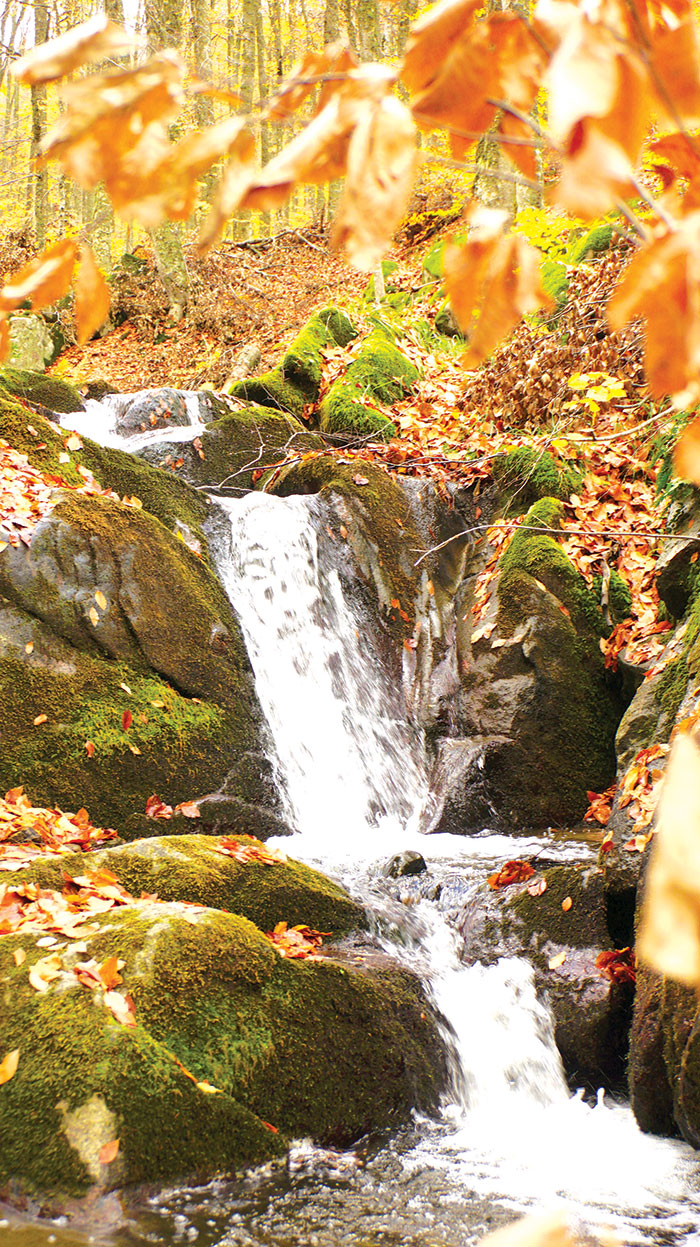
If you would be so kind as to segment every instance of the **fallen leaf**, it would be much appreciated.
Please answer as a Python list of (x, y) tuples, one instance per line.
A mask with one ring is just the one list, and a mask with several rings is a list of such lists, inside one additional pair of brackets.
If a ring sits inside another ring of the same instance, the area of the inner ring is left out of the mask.
[(18, 1067), (20, 1049), (18, 1048), (8, 1053), (0, 1063), (0, 1086), (10, 1081), (14, 1076)]
[(123, 996), (122, 994), (113, 990), (105, 992), (104, 1001), (105, 1005), (113, 1015), (118, 1022), (128, 1028), (133, 1028), (136, 1024), (135, 1012), (133, 1002), (130, 995)]
[(17, 967), (19, 967), (23, 964), (26, 959), (26, 951), (22, 948), (16, 948), (13, 953), (13, 958)]
[(157, 795), (154, 794), (147, 799), (145, 810), (146, 815), (153, 818), (170, 819), (173, 814), (173, 808), (161, 800)]
[(533, 876), (535, 872), (531, 864), (520, 859), (514, 859), (507, 862), (496, 872), (488, 877), (487, 881), (490, 887), (495, 890), (517, 883), (525, 881)]
[(25, 646), (25, 651), (28, 655), (32, 653), (34, 649), (34, 642), (28, 642)]
[(132, 713), (129, 709), (125, 709), (122, 714), (121, 721), (122, 730), (127, 731), (130, 729), (133, 721), (133, 717)]
[(89, 610), (88, 613), (89, 618), (93, 626), (96, 627), (99, 622), (99, 616), (97, 611), (93, 605)]
[(532, 882), (527, 887), (527, 891), (531, 896), (542, 896), (547, 889), (547, 881), (544, 877)]
[(571, 897), (567, 896), (562, 900), (561, 907), (564, 912), (568, 912), (572, 907), (573, 902)]
[(551, 969), (555, 969), (563, 965), (567, 955), (565, 949), (548, 960), (548, 967)]
[(103, 1145), (99, 1152), (99, 1160), (101, 1164), (106, 1165), (112, 1163), (118, 1154), (121, 1139), (117, 1138)]
[(43, 723), (47, 722), (48, 718), (47, 714), (39, 714), (34, 718), (33, 723), (34, 726), (38, 726), (43, 724)]
[(85, 741), (85, 749), (88, 757), (91, 758), (94, 756), (95, 750), (95, 744), (91, 741)]
[(192, 801), (186, 801), (176, 805), (174, 812), (182, 814), (183, 816), (192, 819), (200, 818), (200, 810), (198, 805)]
[(634, 983), (636, 979), (636, 961), (634, 951), (628, 947), (621, 949), (605, 950), (596, 957), (596, 966), (600, 973), (614, 983), (620, 984), (625, 983)]
[(199, 1081), (195, 1084), (198, 1089), (206, 1094), (223, 1094), (223, 1092), (206, 1081)]
[(61, 976), (62, 966), (60, 958), (56, 953), (39, 960), (30, 967), (28, 976), (31, 986), (39, 993), (47, 993), (50, 982)]

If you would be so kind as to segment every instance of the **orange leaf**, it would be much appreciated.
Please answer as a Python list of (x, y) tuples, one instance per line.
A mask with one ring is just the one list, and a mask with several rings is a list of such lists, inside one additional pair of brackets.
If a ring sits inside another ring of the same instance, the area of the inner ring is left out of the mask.
[(564, 912), (568, 912), (572, 907), (573, 902), (571, 897), (567, 896), (562, 900), (561, 907)]
[(128, 731), (132, 725), (133, 719), (132, 713), (129, 709), (125, 709), (122, 714), (121, 721), (121, 726), (124, 731)]
[(192, 819), (196, 819), (200, 817), (200, 810), (198, 805), (192, 801), (187, 801), (176, 804), (174, 812), (182, 814), (185, 817)]
[(83, 243), (80, 249), (80, 260), (74, 281), (77, 340), (79, 345), (86, 343), (108, 318), (111, 302), (109, 289), (97, 265), (92, 249)]
[(170, 819), (173, 814), (173, 808), (169, 805), (163, 802), (157, 795), (154, 794), (147, 799), (145, 810), (147, 816), (154, 818)]
[(20, 1050), (19, 1048), (8, 1053), (0, 1063), (0, 1085), (5, 1084), (13, 1078), (16, 1072), (18, 1065)]
[(43, 723), (47, 722), (48, 718), (47, 714), (40, 714), (34, 718), (33, 723), (34, 726), (38, 726), (43, 724)]
[(95, 744), (91, 741), (85, 741), (85, 749), (88, 757), (91, 758), (94, 756), (95, 750)]
[(489, 876), (487, 881), (490, 887), (495, 890), (517, 883), (525, 881), (533, 876), (535, 872), (531, 864), (519, 859), (509, 860), (498, 872)]
[(0, 311), (13, 311), (29, 300), (33, 309), (44, 307), (58, 300), (68, 291), (78, 253), (78, 246), (74, 240), (65, 238), (45, 249), (40, 255), (23, 266), (0, 291)]
[(12, 65), (10, 72), (22, 82), (28, 84), (47, 83), (68, 74), (85, 63), (123, 54), (139, 46), (140, 41), (107, 18), (106, 13), (99, 13), (87, 21), (51, 40), (36, 46)]
[(112, 1163), (118, 1154), (120, 1142), (119, 1137), (103, 1145), (99, 1152), (99, 1160), (101, 1164), (106, 1165)]

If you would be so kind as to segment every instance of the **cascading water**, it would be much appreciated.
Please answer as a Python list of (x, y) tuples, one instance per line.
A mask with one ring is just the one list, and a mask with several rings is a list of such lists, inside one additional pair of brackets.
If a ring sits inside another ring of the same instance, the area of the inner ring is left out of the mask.
[[(628, 1107), (569, 1095), (555, 1044), (551, 1016), (535, 992), (532, 968), (523, 960), (505, 957), (490, 965), (466, 965), (460, 957), (460, 935), (449, 921), (451, 896), (459, 909), (483, 887), (484, 873), (510, 858), (546, 851), (549, 860), (579, 861), (591, 852), (579, 843), (491, 835), (464, 837), (420, 834), (429, 794), (421, 739), (409, 723), (400, 689), (389, 677), (344, 596), (340, 577), (325, 552), (323, 506), (316, 497), (278, 499), (256, 493), (240, 501), (214, 499), (214, 552), (220, 576), (242, 625), (274, 746), (274, 765), (293, 835), (279, 842), (283, 850), (336, 876), (375, 913), (377, 934), (390, 954), (403, 958), (425, 978), (448, 1025), (455, 1066), (449, 1099), (439, 1120), (424, 1119), (361, 1156), (325, 1154), (303, 1143), (293, 1151), (286, 1172), (264, 1169), (240, 1181), (159, 1194), (136, 1213), (128, 1229), (108, 1238), (115, 1247), (192, 1242), (207, 1247), (354, 1247), (362, 1243), (411, 1243), (413, 1247), (470, 1247), (505, 1210), (551, 1207), (563, 1201), (591, 1221), (618, 1224), (623, 1243), (700, 1243), (700, 1168), (696, 1153), (684, 1145), (641, 1135)], [(192, 439), (202, 426), (199, 399), (183, 395), (189, 424), (123, 437), (116, 428), (130, 397), (115, 396), (62, 423), (108, 444), (136, 451), (154, 442)], [(403, 849), (419, 849), (442, 896), (439, 906), (401, 881), (388, 888), (380, 867), (390, 855)], [(48, 1240), (18, 1225), (0, 1225), (3, 1247), (32, 1247), (47, 1241), (84, 1242), (59, 1230)]]
[[(378, 866), (399, 849), (418, 848), (434, 870), (483, 883), (484, 866), (528, 850), (523, 841), (488, 835), (471, 839), (420, 834), (420, 815), (428, 800), (427, 772), (420, 741), (407, 723), (387, 675), (363, 637), (360, 624), (343, 595), (339, 574), (320, 557), (321, 505), (316, 498), (251, 495), (241, 502), (223, 502), (230, 530), (216, 551), (219, 573), (241, 623), (255, 673), (257, 689), (272, 732), (279, 775), (295, 837), (279, 846), (337, 876), (366, 902), (385, 903), (377, 886)], [(568, 1092), (547, 1008), (536, 998), (532, 968), (522, 960), (505, 957), (492, 966), (462, 964), (456, 936), (437, 907), (419, 899), (386, 947), (423, 973), (449, 1026), (456, 1063), (450, 1104), (440, 1125), (431, 1125), (403, 1160), (404, 1168), (439, 1171), (456, 1200), (468, 1193), (493, 1194), (517, 1207), (567, 1200), (591, 1218), (622, 1222), (628, 1241), (651, 1241), (660, 1216), (669, 1242), (700, 1234), (700, 1201), (696, 1195), (698, 1166), (692, 1149), (641, 1135), (628, 1108), (599, 1101), (594, 1107)], [(562, 846), (549, 852), (581, 856), (581, 846)], [(379, 924), (380, 931), (392, 925), (391, 911)]]

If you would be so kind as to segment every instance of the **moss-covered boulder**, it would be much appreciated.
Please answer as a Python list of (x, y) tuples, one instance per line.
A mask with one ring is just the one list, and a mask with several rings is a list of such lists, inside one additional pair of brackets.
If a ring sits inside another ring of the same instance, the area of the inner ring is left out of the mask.
[(557, 459), (547, 451), (539, 452), (527, 445), (496, 456), (492, 464), (493, 477), (503, 494), (505, 507), (512, 514), (521, 514), (526, 511), (536, 502), (545, 497), (568, 500), (570, 496), (582, 487), (583, 478), (577, 470)]
[(46, 375), (42, 372), (36, 372), (10, 367), (0, 368), (0, 395), (3, 390), (8, 394), (22, 399), (57, 413), (71, 413), (83, 410), (84, 404), (77, 390), (70, 384), (56, 377)]
[(211, 487), (240, 496), (245, 490), (254, 488), (258, 481), (290, 451), (301, 454), (306, 451), (323, 447), (322, 439), (305, 428), (298, 419), (287, 411), (274, 406), (240, 405), (236, 410), (219, 401), (217, 415), (199, 436), (196, 445), (192, 442), (160, 442), (142, 449), (138, 456), (156, 468), (164, 468), (193, 485)]
[[(254, 861), (242, 863), (222, 850), (222, 837), (190, 833), (181, 835), (155, 835), (129, 843), (91, 852), (87, 864), (90, 870), (108, 870), (134, 896), (157, 894), (162, 901), (182, 901), (239, 914), (266, 932), (283, 920), (291, 927), (303, 923), (337, 938), (367, 925), (363, 909), (338, 885), (317, 871), (292, 859), (270, 865)], [(78, 876), (86, 869), (86, 857), (78, 852), (39, 859), (22, 871), (21, 878), (46, 888), (61, 889), (64, 875)], [(163, 822), (151, 820), (151, 826), (160, 832)], [(249, 843), (245, 836), (240, 843)]]
[[(283, 959), (266, 936), (247, 918), (209, 908), (143, 899), (97, 914), (71, 938), (61, 935), (52, 948), (54, 976), (39, 993), (27, 975), (46, 952), (23, 930), (0, 938), (0, 1052), (19, 1051), (17, 1071), (3, 1089), (1, 1108), (0, 1194), (12, 1198), (39, 1197), (44, 1207), (60, 1208), (67, 1198), (143, 1182), (211, 1178), (284, 1154), (290, 1138), (302, 1135), (344, 1146), (371, 1130), (402, 1122), (414, 1107), (434, 1108), (444, 1079), (444, 1060), (436, 1020), (416, 978), (392, 962), (325, 957), (310, 961)], [(120, 981), (108, 993), (79, 966), (103, 967), (111, 958), (120, 961)], [(128, 994), (133, 1006), (133, 1025), (118, 1020)], [(118, 1138), (118, 1152), (99, 1155)]]
[(389, 405), (404, 397), (416, 383), (419, 375), (416, 368), (398, 348), (388, 334), (376, 327), (364, 341), (360, 352), (343, 374), (333, 383), (321, 404), (319, 414), (321, 428), (324, 433), (357, 436), (375, 435), (386, 441), (396, 435), (396, 427), (383, 411), (373, 404)]
[(629, 1068), (629, 1085), (631, 1104), (641, 1130), (662, 1135), (680, 1135), (696, 1148), (700, 1148), (700, 1012), (695, 991), (640, 965), (630, 1041)]
[(570, 824), (581, 818), (587, 806), (587, 790), (602, 791), (615, 775), (614, 735), (623, 707), (619, 686), (604, 666), (599, 640), (607, 631), (597, 597), (568, 559), (550, 530), (558, 528), (562, 503), (545, 498), (531, 508), (496, 567), (497, 574), (477, 626), (469, 609), (462, 614), (468, 626), (459, 632), (457, 659), (461, 682), (461, 742), (459, 756), (444, 757), (441, 773), (442, 808), (432, 828), (466, 833), (485, 826), (506, 828)]
[(572, 1085), (586, 1085), (596, 1091), (600, 1085), (617, 1086), (624, 1075), (633, 993), (632, 983), (615, 983), (595, 965), (599, 954), (613, 949), (602, 870), (592, 866), (554, 866), (534, 878), (541, 890), (533, 894), (526, 885), (506, 888), (494, 902), (500, 912), (501, 936), (509, 953), (529, 958), (534, 965), (537, 990), (548, 1000), (555, 1019), (555, 1040)]
[[(258, 806), (254, 771), (265, 765), (260, 737), (261, 717), (246, 651), (228, 600), (204, 561), (188, 548), (192, 526), (200, 526), (207, 507), (193, 490), (119, 453), (88, 445), (68, 454), (61, 438), (37, 413), (9, 402), (0, 405), (0, 430), (45, 473), (74, 486), (85, 486), (79, 468), (87, 462), (123, 484), (144, 486), (138, 507), (130, 491), (130, 505), (78, 490), (56, 495), (57, 505), (34, 530), (31, 545), (7, 546), (0, 561), (0, 677), (3, 748), (0, 764), (0, 788), (24, 784), (34, 800), (75, 810), (86, 804), (95, 820), (131, 836), (145, 833), (144, 802), (154, 791), (172, 804), (228, 786), (227, 827), (263, 835), (285, 830), (273, 794)], [(175, 536), (155, 514), (156, 510), (178, 530)]]
[(333, 307), (316, 312), (286, 351), (279, 366), (260, 376), (241, 380), (228, 387), (228, 392), (232, 395), (263, 407), (280, 409), (298, 417), (302, 415), (306, 404), (316, 401), (319, 395), (322, 376), (322, 354), (325, 349), (346, 345), (358, 334), (348, 317)]

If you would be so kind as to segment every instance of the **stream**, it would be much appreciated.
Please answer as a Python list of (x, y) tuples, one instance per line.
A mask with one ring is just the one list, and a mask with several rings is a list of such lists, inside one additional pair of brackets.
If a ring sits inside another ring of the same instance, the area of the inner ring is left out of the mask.
[[(469, 965), (463, 957), (465, 934), (487, 874), (510, 858), (538, 856), (548, 864), (595, 861), (595, 848), (582, 838), (493, 835), (488, 829), (474, 837), (423, 834), (430, 815), (428, 771), (422, 738), (407, 719), (403, 690), (392, 683), (343, 593), (339, 573), (322, 554), (323, 506), (314, 495), (279, 499), (260, 493), (237, 500), (214, 498), (210, 542), (218, 573), (241, 623), (270, 733), (271, 757), (288, 821), (296, 833), (270, 843), (339, 880), (369, 910), (382, 949), (419, 972), (443, 1017), (453, 1073), (438, 1118), (417, 1117), (397, 1134), (362, 1141), (348, 1152), (332, 1152), (298, 1139), (285, 1163), (276, 1162), (233, 1180), (219, 1179), (202, 1187), (137, 1193), (128, 1206), (126, 1222), (110, 1224), (108, 1200), (101, 1231), (0, 1219), (1, 1247), (79, 1247), (90, 1242), (116, 1247), (197, 1243), (198, 1247), (467, 1247), (519, 1212), (565, 1207), (593, 1226), (612, 1226), (625, 1244), (700, 1244), (700, 1154), (685, 1144), (641, 1134), (626, 1103), (569, 1090), (554, 1041), (552, 1015), (535, 993), (532, 967), (514, 956)], [(411, 849), (422, 853), (428, 868), (423, 874), (391, 880), (382, 872), (391, 855)], [(135, 449), (117, 435), (110, 417), (97, 426), (93, 410), (76, 422), (85, 435)], [(191, 425), (174, 433), (197, 435), (197, 407), (191, 404)], [(163, 439), (162, 430), (138, 441)]]

